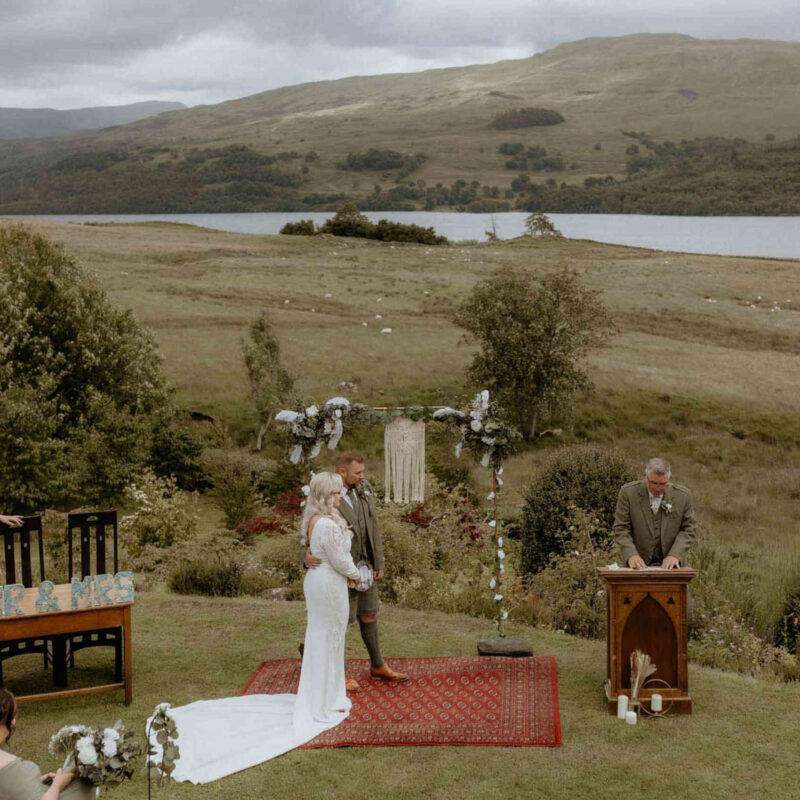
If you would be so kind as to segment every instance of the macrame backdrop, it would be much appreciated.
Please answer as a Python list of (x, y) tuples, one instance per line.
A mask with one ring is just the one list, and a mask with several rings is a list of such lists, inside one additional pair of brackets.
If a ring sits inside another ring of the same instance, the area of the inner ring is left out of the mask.
[(385, 452), (385, 478), (386, 500), (401, 504), (413, 502), (424, 502), (425, 474), (425, 424), (422, 420), (414, 421), (405, 417), (399, 417), (386, 426), (384, 438)]

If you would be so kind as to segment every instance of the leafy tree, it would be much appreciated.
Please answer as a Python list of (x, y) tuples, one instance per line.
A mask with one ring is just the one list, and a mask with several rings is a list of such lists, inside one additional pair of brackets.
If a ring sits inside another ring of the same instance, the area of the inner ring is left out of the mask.
[(245, 365), (248, 373), (253, 401), (259, 425), (256, 446), (257, 450), (261, 450), (263, 438), (279, 406), (290, 402), (294, 384), (294, 379), (280, 363), (280, 346), (266, 314), (263, 312), (249, 327), (248, 338), (241, 341)]
[(353, 203), (347, 203), (338, 209), (334, 217), (325, 221), (320, 228), (320, 232), (341, 236), (347, 236), (368, 238), (373, 224), (365, 217)]
[(168, 394), (155, 342), (130, 313), (111, 306), (103, 289), (83, 272), (74, 258), (61, 247), (19, 225), (0, 231), (0, 371), (0, 506), (24, 512), (72, 501), (96, 503), (114, 499), (137, 473), (148, 456), (153, 427), (167, 407)]
[(600, 345), (614, 330), (611, 317), (600, 301), (599, 293), (582, 288), (577, 275), (565, 270), (545, 276), (537, 286), (529, 276), (503, 271), (477, 284), (456, 312), (455, 321), (479, 342), (480, 348), (468, 370), (470, 378), (482, 387), (489, 388), (516, 418), (516, 422), (529, 438), (534, 438), (540, 415), (571, 412), (576, 393), (590, 383), (580, 363), (590, 349)]
[(562, 234), (558, 230), (549, 218), (541, 212), (534, 212), (526, 218), (525, 223), (527, 234), (532, 237), (558, 238), (562, 238)]

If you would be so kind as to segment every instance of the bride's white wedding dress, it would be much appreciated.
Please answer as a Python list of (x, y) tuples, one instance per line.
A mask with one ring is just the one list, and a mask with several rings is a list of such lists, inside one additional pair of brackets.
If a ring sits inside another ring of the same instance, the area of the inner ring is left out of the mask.
[[(351, 706), (345, 690), (344, 645), (349, 609), (346, 578), (360, 579), (350, 553), (350, 531), (344, 531), (330, 518), (320, 517), (314, 526), (310, 538), (311, 553), (322, 561), (319, 567), (307, 570), (304, 585), (307, 610), (307, 625), (298, 694), (252, 695), (195, 702), (169, 711), (177, 726), (179, 755), (172, 777), (177, 781), (206, 783), (255, 765), (294, 749), (340, 723), (348, 716)], [(160, 760), (160, 748), (153, 739), (150, 743), (157, 749), (156, 761)]]

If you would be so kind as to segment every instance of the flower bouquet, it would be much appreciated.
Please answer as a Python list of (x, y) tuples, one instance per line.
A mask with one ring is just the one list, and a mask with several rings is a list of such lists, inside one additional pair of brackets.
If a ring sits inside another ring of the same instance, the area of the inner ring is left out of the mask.
[(52, 737), (49, 744), (49, 752), (56, 757), (64, 757), (64, 771), (72, 765), (78, 777), (87, 781), (97, 788), (97, 794), (104, 787), (112, 788), (127, 778), (131, 778), (135, 770), (134, 762), (143, 752), (142, 746), (134, 739), (134, 734), (125, 730), (123, 723), (119, 720), (113, 727), (96, 730), (87, 726), (79, 725), (65, 726)]

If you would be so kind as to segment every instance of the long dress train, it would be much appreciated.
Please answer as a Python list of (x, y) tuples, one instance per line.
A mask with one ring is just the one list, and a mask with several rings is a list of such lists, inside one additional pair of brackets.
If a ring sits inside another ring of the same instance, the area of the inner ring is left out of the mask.
[[(344, 644), (349, 608), (346, 578), (360, 579), (350, 552), (350, 533), (341, 529), (331, 518), (321, 517), (314, 526), (310, 538), (311, 553), (322, 561), (321, 566), (308, 570), (304, 582), (307, 611), (307, 625), (298, 694), (252, 695), (195, 702), (169, 711), (177, 726), (179, 755), (172, 777), (177, 781), (188, 781), (196, 784), (209, 782), (273, 758), (301, 745), (342, 722), (349, 714), (351, 703), (346, 694), (344, 670)], [(156, 761), (160, 759), (160, 748), (152, 737), (151, 744), (157, 750)]]

